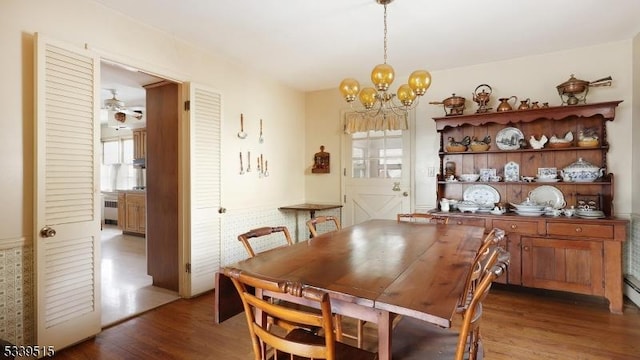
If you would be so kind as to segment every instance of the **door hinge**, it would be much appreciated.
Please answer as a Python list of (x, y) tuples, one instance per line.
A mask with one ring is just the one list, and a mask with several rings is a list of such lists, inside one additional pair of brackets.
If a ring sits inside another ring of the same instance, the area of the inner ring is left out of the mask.
[(190, 109), (190, 100), (188, 100), (184, 102), (184, 109), (185, 111), (189, 111)]
[(191, 263), (186, 263), (185, 265), (185, 269), (186, 273), (191, 273)]
[(345, 203), (346, 205), (347, 200), (346, 199), (346, 195), (343, 195), (343, 203)]
[(343, 176), (347, 177), (346, 176), (346, 168), (343, 168)]

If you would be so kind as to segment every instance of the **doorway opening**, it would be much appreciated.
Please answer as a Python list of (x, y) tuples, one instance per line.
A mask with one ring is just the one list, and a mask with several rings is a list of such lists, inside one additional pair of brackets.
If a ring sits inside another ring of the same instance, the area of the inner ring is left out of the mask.
[[(116, 324), (156, 307), (178, 299), (179, 295), (176, 291), (164, 289), (153, 285), (153, 279), (148, 273), (147, 240), (146, 226), (147, 212), (146, 202), (149, 195), (146, 190), (146, 151), (141, 152), (140, 147), (146, 144), (146, 91), (143, 86), (164, 81), (164, 79), (118, 64), (102, 61), (100, 85), (102, 161), (101, 168), (101, 205), (102, 209), (101, 230), (101, 324), (103, 328)], [(127, 201), (125, 195), (139, 202)], [(140, 133), (144, 133), (144, 142), (140, 141)]]

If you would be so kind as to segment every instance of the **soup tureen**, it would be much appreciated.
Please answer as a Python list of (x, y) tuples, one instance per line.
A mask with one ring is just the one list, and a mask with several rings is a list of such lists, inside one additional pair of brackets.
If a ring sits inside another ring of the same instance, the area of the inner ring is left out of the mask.
[(560, 171), (562, 177), (564, 181), (571, 182), (592, 182), (604, 175), (605, 168), (600, 168), (586, 161), (579, 157), (577, 161), (569, 165)]

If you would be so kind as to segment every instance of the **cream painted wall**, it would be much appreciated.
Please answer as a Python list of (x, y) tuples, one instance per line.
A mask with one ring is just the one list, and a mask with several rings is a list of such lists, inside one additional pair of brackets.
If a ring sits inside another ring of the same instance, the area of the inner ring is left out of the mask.
[[(636, 180), (632, 184), (632, 213), (630, 229), (631, 236), (627, 244), (625, 244), (625, 274), (631, 275), (627, 279), (638, 285), (640, 278), (640, 183)], [(640, 124), (638, 119), (640, 112), (640, 71), (637, 70), (640, 65), (640, 34), (633, 38), (633, 58), (632, 65), (634, 69), (632, 76), (633, 82), (633, 89), (632, 96), (633, 100), (632, 133), (632, 138), (631, 153), (635, 155), (640, 154)], [(640, 292), (637, 287), (632, 287), (625, 284), (625, 294), (640, 307)], [(632, 156), (631, 178), (637, 180), (640, 176), (640, 156)]]
[[(588, 103), (613, 100), (624, 100), (617, 109), (615, 121), (608, 123), (609, 139), (611, 147), (608, 158), (610, 172), (616, 173), (616, 187), (615, 208), (618, 215), (628, 217), (631, 212), (632, 179), (631, 175), (632, 161), (628, 151), (632, 146), (631, 118), (633, 102), (632, 96), (632, 41), (628, 40), (540, 55), (441, 71), (432, 71), (432, 85), (416, 110), (415, 143), (416, 153), (414, 157), (415, 183), (415, 208), (428, 209), (435, 207), (435, 177), (426, 177), (428, 168), (439, 165), (438, 155), (439, 141), (432, 118), (445, 115), (442, 106), (429, 105), (428, 101), (440, 101), (454, 94), (467, 98), (467, 114), (475, 112), (477, 106), (471, 101), (472, 93), (479, 84), (488, 83), (493, 89), (491, 106), (495, 108), (498, 98), (514, 95), (522, 99), (530, 98), (535, 101), (548, 102), (553, 106), (561, 104), (555, 86), (567, 80), (572, 73), (578, 78), (589, 81), (610, 75), (614, 78), (612, 87), (591, 88), (587, 98)], [(336, 88), (307, 95), (307, 140), (315, 142), (317, 138), (326, 143), (338, 144), (340, 140), (331, 137), (338, 137), (340, 126), (339, 111), (344, 105)], [(336, 149), (332, 149), (332, 173), (320, 183), (316, 175), (307, 174), (306, 187), (306, 199), (324, 199), (329, 193), (333, 197), (333, 188), (339, 184), (339, 177), (333, 170), (338, 165), (333, 160), (341, 158)], [(319, 144), (306, 145), (306, 159), (311, 159)], [(400, 75), (397, 79), (404, 79), (406, 75)]]
[[(335, 90), (313, 92), (306, 95), (306, 114), (305, 175), (306, 201), (313, 203), (340, 203), (341, 189), (341, 142), (343, 130), (342, 125), (339, 120), (341, 108), (343, 104), (336, 86)], [(325, 151), (330, 153), (330, 174), (313, 174), (311, 170), (315, 153), (320, 151), (320, 145), (325, 145)]]
[[(633, 58), (632, 63), (633, 71), (632, 75), (633, 85), (632, 92), (633, 106), (632, 129), (632, 154), (640, 154), (640, 34), (633, 38)], [(634, 214), (640, 214), (640, 183), (636, 180), (633, 185), (632, 192), (632, 208)], [(631, 171), (632, 179), (640, 179), (640, 156), (634, 156)]]
[[(0, 157), (4, 170), (0, 176), (0, 186), (11, 191), (5, 191), (0, 216), (4, 225), (0, 228), (0, 240), (30, 238), (32, 233), (33, 104), (33, 34), (38, 32), (50, 38), (73, 44), (82, 49), (85, 45), (111, 59), (175, 80), (196, 82), (217, 89), (223, 98), (222, 152), (223, 174), (223, 206), (232, 211), (236, 209), (274, 207), (304, 200), (304, 178), (293, 174), (303, 174), (307, 165), (304, 158), (305, 110), (305, 95), (257, 74), (250, 73), (234, 65), (233, 61), (203, 52), (195, 46), (176, 40), (172, 36), (143, 25), (90, 1), (80, 0), (41, 1), (35, 0), (3, 0), (0, 4), (0, 41), (3, 45), (3, 55), (0, 59), (0, 91), (3, 100), (4, 116), (0, 118), (1, 137)], [(238, 152), (250, 150), (254, 156), (261, 153), (269, 163), (270, 178), (262, 179), (251, 175), (239, 176)], [(240, 112), (245, 114), (245, 130), (251, 135), (245, 141), (237, 138)], [(257, 144), (259, 118), (264, 118), (265, 144)]]

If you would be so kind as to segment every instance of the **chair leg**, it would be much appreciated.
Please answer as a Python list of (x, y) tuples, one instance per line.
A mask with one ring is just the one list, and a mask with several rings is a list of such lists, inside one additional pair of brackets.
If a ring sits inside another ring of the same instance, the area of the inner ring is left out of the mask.
[(342, 321), (342, 316), (338, 314), (335, 314), (334, 316), (336, 339), (336, 341), (341, 341), (343, 340)]
[(469, 336), (469, 347), (470, 345), (469, 354), (469, 360), (475, 360), (477, 359), (478, 351), (478, 346), (480, 334), (479, 333), (479, 328), (474, 328), (471, 332)]
[(337, 341), (342, 341), (345, 337), (351, 339), (356, 340), (358, 348), (363, 348), (364, 334), (364, 324), (367, 322), (362, 320), (357, 320), (357, 326), (356, 335), (348, 334), (344, 334), (342, 324), (343, 319), (341, 315), (335, 313), (334, 317), (336, 338)]

